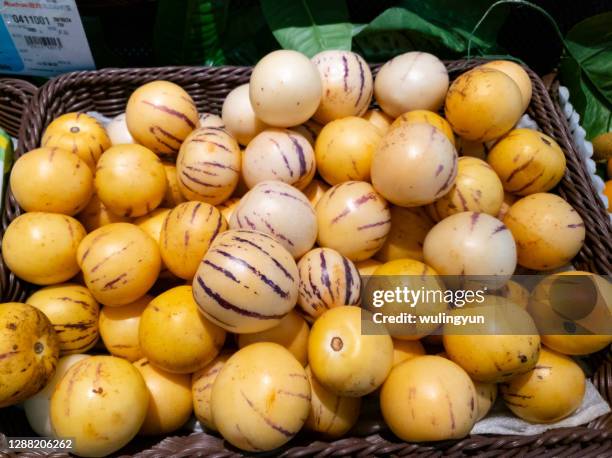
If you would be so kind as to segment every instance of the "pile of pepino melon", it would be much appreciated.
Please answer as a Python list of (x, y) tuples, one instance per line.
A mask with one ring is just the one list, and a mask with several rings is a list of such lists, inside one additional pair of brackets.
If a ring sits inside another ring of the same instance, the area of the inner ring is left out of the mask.
[[(514, 414), (528, 422), (554, 422), (571, 415), (583, 400), (585, 373), (568, 355), (590, 354), (611, 344), (611, 336), (540, 336), (529, 311), (530, 292), (509, 280), (519, 267), (544, 273), (568, 265), (584, 245), (585, 225), (576, 210), (552, 191), (565, 174), (565, 157), (555, 140), (538, 131), (516, 127), (531, 98), (531, 80), (519, 64), (497, 60), (465, 72), (451, 83), (443, 62), (430, 54), (412, 51), (384, 63), (375, 79), (362, 57), (350, 51), (325, 51), (311, 58), (287, 49), (266, 55), (255, 67), (248, 83), (229, 92), (220, 115), (199, 112), (187, 91), (169, 81), (151, 81), (132, 92), (125, 110), (105, 127), (87, 113), (66, 113), (47, 125), (40, 147), (19, 157), (12, 170), (9, 185), (24, 213), (11, 221), (2, 238), (2, 255), (11, 272), (37, 289), (24, 303), (0, 303), (0, 407), (23, 403), (30, 425), (39, 435), (74, 438), (78, 456), (107, 456), (124, 446), (137, 435), (160, 435), (179, 430), (193, 414), (203, 426), (242, 450), (259, 453), (283, 446), (304, 428), (323, 438), (343, 438), (357, 422), (363, 396), (377, 397), (387, 426), (403, 441), (433, 441), (465, 437), (499, 395)], [(369, 335), (362, 334), (362, 275), (484, 275), (496, 279), (489, 301), (500, 320), (520, 321), (526, 335), (443, 335), (444, 354), (427, 354), (422, 342), (436, 327), (424, 327), (409, 337), (381, 324)], [(494, 299), (504, 293), (510, 299), (501, 306)]]

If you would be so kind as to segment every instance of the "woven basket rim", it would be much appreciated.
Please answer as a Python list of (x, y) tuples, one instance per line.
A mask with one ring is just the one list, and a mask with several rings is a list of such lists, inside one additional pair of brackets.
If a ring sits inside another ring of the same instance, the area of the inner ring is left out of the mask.
[(6, 77), (8, 78), (0, 78), (0, 127), (7, 131), (10, 135), (15, 137), (18, 135), (21, 119), (31, 98), (35, 95), (38, 87), (22, 79)]
[[(94, 102), (110, 112), (116, 112), (116, 107), (108, 97), (116, 96), (125, 99), (121, 87), (138, 85), (150, 80), (167, 78), (192, 90), (208, 94), (206, 84), (215, 85), (214, 96), (247, 81), (252, 68), (236, 66), (206, 67), (179, 66), (132, 69), (111, 68), (99, 70), (74, 72), (62, 75), (44, 84), (30, 100), (19, 134), (20, 144), (17, 155), (38, 146), (44, 128), (52, 118), (61, 112), (65, 104), (88, 107)], [(595, 456), (605, 450), (612, 450), (612, 422), (609, 416), (598, 419), (589, 426), (556, 430), (536, 436), (473, 436), (457, 441), (448, 441), (443, 444), (410, 444), (390, 441), (375, 435), (329, 442), (317, 441), (307, 446), (284, 450), (283, 456), (311, 456), (315, 454), (341, 456), (359, 454), (363, 456), (397, 454), (460, 455), (474, 451), (494, 456), (495, 450), (511, 453), (557, 450), (564, 453), (580, 444), (578, 451), (586, 456)], [(577, 152), (559, 107), (555, 105), (539, 77), (526, 67), (534, 86), (534, 98), (528, 112), (539, 125), (560, 144), (568, 160), (568, 169), (558, 190), (559, 194), (575, 206), (585, 221), (588, 244), (576, 259), (576, 265), (583, 270), (608, 274), (612, 273), (610, 221), (602, 203), (597, 198), (583, 159)], [(154, 447), (141, 451), (138, 456), (165, 456), (172, 454), (191, 456), (196, 453), (213, 454), (217, 456), (236, 456), (237, 451), (215, 437), (201, 433), (183, 437), (168, 437)], [(28, 286), (19, 280), (0, 262), (4, 299), (24, 299)], [(612, 363), (602, 357), (601, 366), (593, 379), (609, 402), (612, 398)], [(21, 211), (9, 191), (2, 217), (3, 230)], [(481, 59), (445, 61), (451, 73), (463, 72), (480, 63)], [(199, 100), (195, 102), (205, 105), (212, 102)]]

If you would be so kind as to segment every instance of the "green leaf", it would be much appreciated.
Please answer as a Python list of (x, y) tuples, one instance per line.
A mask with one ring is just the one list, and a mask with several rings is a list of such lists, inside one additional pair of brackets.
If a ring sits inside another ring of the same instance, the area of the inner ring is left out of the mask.
[(464, 40), (456, 34), (431, 23), (409, 10), (402, 8), (390, 8), (376, 18), (355, 36), (354, 40), (362, 53), (370, 60), (380, 61), (389, 59), (400, 53), (412, 50), (424, 49), (435, 54), (443, 53), (460, 54), (465, 46)]
[(351, 31), (352, 36), (355, 36), (360, 33), (363, 29), (367, 27), (368, 24), (353, 24), (352, 27), (352, 33)]
[(495, 11), (488, 19), (475, 36), (471, 34), (473, 27), (489, 5), (490, 1), (480, 0), (466, 2), (460, 10), (455, 6), (451, 7), (452, 0), (411, 1), (406, 0), (401, 2), (405, 7), (390, 8), (381, 14), (355, 36), (354, 41), (358, 48), (368, 59), (379, 60), (389, 59), (397, 54), (413, 50), (425, 50), (443, 58), (456, 58), (466, 54), (468, 41), (472, 37), (472, 46), (481, 54), (498, 54), (503, 51), (497, 46), (495, 38), (489, 31), (493, 29), (497, 30), (507, 13), (506, 9)]
[(261, 7), (258, 1), (225, 0), (215, 0), (215, 3), (223, 4), (223, 9), (218, 8), (219, 12), (216, 16), (216, 26), (218, 30), (220, 43), (228, 63), (236, 65), (253, 65), (266, 54), (278, 48), (278, 44), (265, 21)]
[(591, 82), (588, 76), (583, 70), (575, 59), (569, 56), (564, 56), (561, 61), (560, 66), (560, 82), (569, 89), (570, 101), (575, 110), (580, 114), (580, 124), (585, 129), (588, 139), (592, 139), (598, 135), (612, 130), (612, 104), (602, 96), (600, 92)]
[[(474, 27), (493, 2), (489, 0), (463, 0), (459, 6), (456, 0), (402, 0), (400, 4), (427, 20), (445, 27), (453, 31), (468, 40)], [(481, 46), (489, 48), (489, 52), (497, 47), (496, 43), (498, 32), (508, 13), (509, 8), (497, 8), (490, 12), (488, 17), (478, 29), (475, 35), (475, 42)]]
[(350, 50), (353, 30), (353, 26), (350, 22), (346, 2), (342, 0), (284, 0), (280, 2), (276, 0), (261, 0), (263, 13), (275, 37), (283, 48), (297, 50), (311, 57), (319, 52), (329, 49), (337, 49)]
[(561, 83), (568, 87), (572, 104), (581, 116), (581, 122), (587, 133), (587, 137), (591, 139), (598, 135), (612, 130), (612, 11), (589, 18), (579, 23), (568, 32), (565, 38), (565, 45), (569, 55), (562, 60), (561, 71)]

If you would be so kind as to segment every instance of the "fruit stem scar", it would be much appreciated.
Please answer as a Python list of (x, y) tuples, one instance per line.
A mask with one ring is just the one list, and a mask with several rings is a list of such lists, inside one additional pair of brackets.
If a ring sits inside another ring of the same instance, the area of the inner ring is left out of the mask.
[(76, 126), (74, 126), (70, 128), (70, 132), (75, 134), (79, 132), (80, 132), (80, 128)]
[(34, 345), (34, 351), (37, 355), (38, 354), (42, 353), (44, 349), (44, 345), (40, 342), (36, 342)]
[(341, 338), (337, 336), (336, 336), (332, 338), (331, 343), (331, 347), (334, 351), (338, 351), (342, 350), (343, 346), (343, 342)]

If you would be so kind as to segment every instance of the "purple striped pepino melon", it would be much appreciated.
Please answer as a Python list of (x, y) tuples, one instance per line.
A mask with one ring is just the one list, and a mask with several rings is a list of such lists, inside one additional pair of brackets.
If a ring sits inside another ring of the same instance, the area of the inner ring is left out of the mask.
[(35, 307), (44, 313), (50, 321), (58, 337), (61, 355), (84, 353), (94, 346), (98, 339), (98, 327), (99, 305), (89, 290), (83, 286), (71, 283), (47, 286), (38, 290), (27, 299), (26, 303)]
[(315, 248), (304, 255), (298, 263), (298, 267), (300, 278), (298, 303), (303, 312), (314, 320), (327, 309), (339, 306), (350, 305), (356, 305), (360, 302), (361, 280), (358, 270), (350, 260), (331, 248)]
[(374, 92), (376, 100), (384, 112), (388, 115), (395, 118), (408, 111), (421, 109), (430, 110), (436, 112), (443, 104), (449, 85), (449, 78), (447, 70), (443, 63), (435, 56), (429, 53), (412, 51), (396, 56), (381, 67), (376, 77), (374, 85)]
[(328, 184), (333, 185), (348, 181), (369, 181), (373, 155), (382, 139), (381, 131), (370, 122), (362, 118), (351, 116), (329, 122), (322, 130), (315, 144), (315, 154), (318, 173)]
[(76, 255), (76, 260), (83, 273), (85, 284), (97, 301), (107, 306), (117, 306), (129, 304), (145, 295), (155, 282), (159, 274), (161, 265), (161, 258), (157, 242), (143, 230), (135, 225), (127, 223), (113, 223), (97, 229), (86, 236), (79, 245)]
[(440, 198), (450, 191), (457, 174), (457, 153), (452, 143), (442, 131), (430, 124), (425, 122), (404, 124), (390, 130), (383, 138), (374, 154), (372, 161), (371, 178), (373, 186), (383, 197), (397, 206), (412, 207), (429, 204)]
[(159, 206), (165, 195), (167, 188), (167, 176), (161, 161), (152, 151), (140, 145), (123, 145), (113, 146), (103, 153), (98, 162), (94, 179), (95, 191), (100, 200), (108, 210), (117, 215), (121, 215), (125, 217), (139, 217), (149, 213)]
[(239, 183), (241, 164), (241, 155), (239, 146), (235, 139), (223, 128), (207, 127), (197, 129), (184, 140), (177, 157), (176, 168), (179, 190), (189, 200), (203, 201), (215, 205), (222, 203), (230, 197)]
[(27, 304), (12, 302), (0, 303), (0, 408), (10, 406), (21, 402), (34, 395), (44, 387), (55, 372), (58, 361), (59, 351), (59, 341), (48, 318), (38, 309)]
[(230, 134), (242, 145), (248, 145), (251, 140), (258, 134), (269, 126), (255, 116), (249, 97), (249, 84), (245, 84), (235, 88), (228, 94), (223, 103), (222, 112), (221, 127), (225, 127)]
[(186, 91), (179, 86), (171, 82), (158, 80), (141, 86), (133, 92), (128, 101), (126, 112), (126, 119), (129, 132), (138, 143), (152, 150), (157, 154), (175, 154), (179, 149), (183, 141), (198, 125), (200, 121), (197, 109), (192, 99)]
[(362, 57), (353, 52), (341, 50), (328, 50), (316, 54), (312, 59), (320, 74), (323, 88), (321, 102), (313, 118), (322, 123), (327, 123), (333, 120), (349, 116), (360, 116), (368, 109), (373, 93), (373, 78), (369, 67)]
[(195, 301), (192, 286), (182, 285), (167, 290), (153, 299), (142, 312), (138, 332), (139, 343), (143, 356), (154, 366), (164, 371), (176, 374), (190, 374), (203, 368), (216, 358), (224, 344), (226, 337), (226, 331), (208, 320), (199, 311), (198, 305)]
[(316, 170), (314, 149), (305, 136), (294, 130), (271, 128), (265, 130), (256, 136), (245, 149), (243, 159), (243, 176), (248, 189), (263, 181), (270, 180), (282, 181), (303, 190), (312, 180)]
[(530, 129), (514, 129), (501, 139), (491, 150), (487, 158), (488, 163), (500, 177), (505, 191), (522, 196), (549, 191), (557, 185), (563, 176), (566, 168), (566, 160), (563, 152), (554, 139), (540, 132)]
[(440, 275), (453, 276), (487, 276), (478, 280), (482, 284), (487, 284), (490, 289), (502, 288), (510, 278), (515, 270), (517, 263), (517, 247), (514, 239), (508, 227), (499, 220), (488, 214), (473, 212), (462, 212), (450, 216), (435, 225), (427, 235), (424, 241), (423, 251), (425, 263), (437, 271)]
[(98, 120), (93, 117), (81, 112), (71, 112), (60, 116), (52, 121), (45, 130), (41, 142), (41, 147), (54, 148), (59, 148), (73, 153), (86, 162), (92, 171), (95, 171), (97, 161), (104, 151), (111, 147), (111, 141), (105, 129)]
[(218, 234), (226, 230), (228, 226), (226, 221), (219, 210), (212, 205), (202, 202), (191, 201), (180, 204), (169, 212), (161, 229), (159, 240), (162, 260), (171, 272), (178, 277), (188, 280), (192, 279), (202, 258), (208, 249), (211, 243)]
[(289, 351), (277, 344), (268, 342), (259, 342), (243, 348), (230, 357), (220, 371), (213, 386), (211, 398), (212, 414), (215, 426), (224, 438), (233, 445), (243, 450), (254, 452), (269, 451), (277, 448), (286, 443), (301, 430), (308, 416), (311, 405), (311, 390), (305, 370)]
[(459, 157), (457, 164), (457, 175), (454, 183), (449, 192), (425, 208), (433, 220), (438, 222), (451, 215), (466, 211), (472, 211), (497, 216), (502, 206), (504, 199), (504, 190), (501, 180), (489, 164), (483, 160), (473, 157)]
[(193, 280), (193, 289), (194, 297), (204, 315), (213, 322), (231, 332), (238, 333), (258, 332), (274, 327), (297, 303), (299, 275), (296, 264), (290, 253), (270, 235), (251, 230), (229, 230), (219, 235), (214, 241), (203, 259)]
[(260, 231), (270, 235), (276, 239), (294, 258), (298, 259), (314, 246), (317, 236), (317, 223), (314, 209), (303, 193), (289, 185), (281, 182), (267, 181), (258, 184), (242, 197), (230, 220), (230, 229), (248, 229)]
[(391, 216), (388, 203), (373, 187), (370, 183), (359, 181), (350, 181), (333, 186), (327, 191), (316, 205), (316, 210), (318, 226), (318, 244), (323, 247), (331, 248), (355, 262), (362, 261), (371, 257), (382, 247), (389, 233), (391, 226)]
[(76, 257), (78, 247), (85, 236), (85, 229), (77, 220), (69, 216), (52, 213), (38, 212), (27, 212), (14, 219), (7, 227), (2, 238), (2, 255), (7, 266), (15, 275), (31, 283), (39, 285), (48, 285), (66, 281), (78, 274), (79, 268)]
[(264, 122), (274, 127), (288, 127), (300, 125), (310, 119), (317, 109), (321, 101), (322, 87), (320, 76), (316, 67), (304, 54), (291, 50), (276, 50), (263, 57), (254, 67), (249, 82), (249, 97), (256, 116)]

